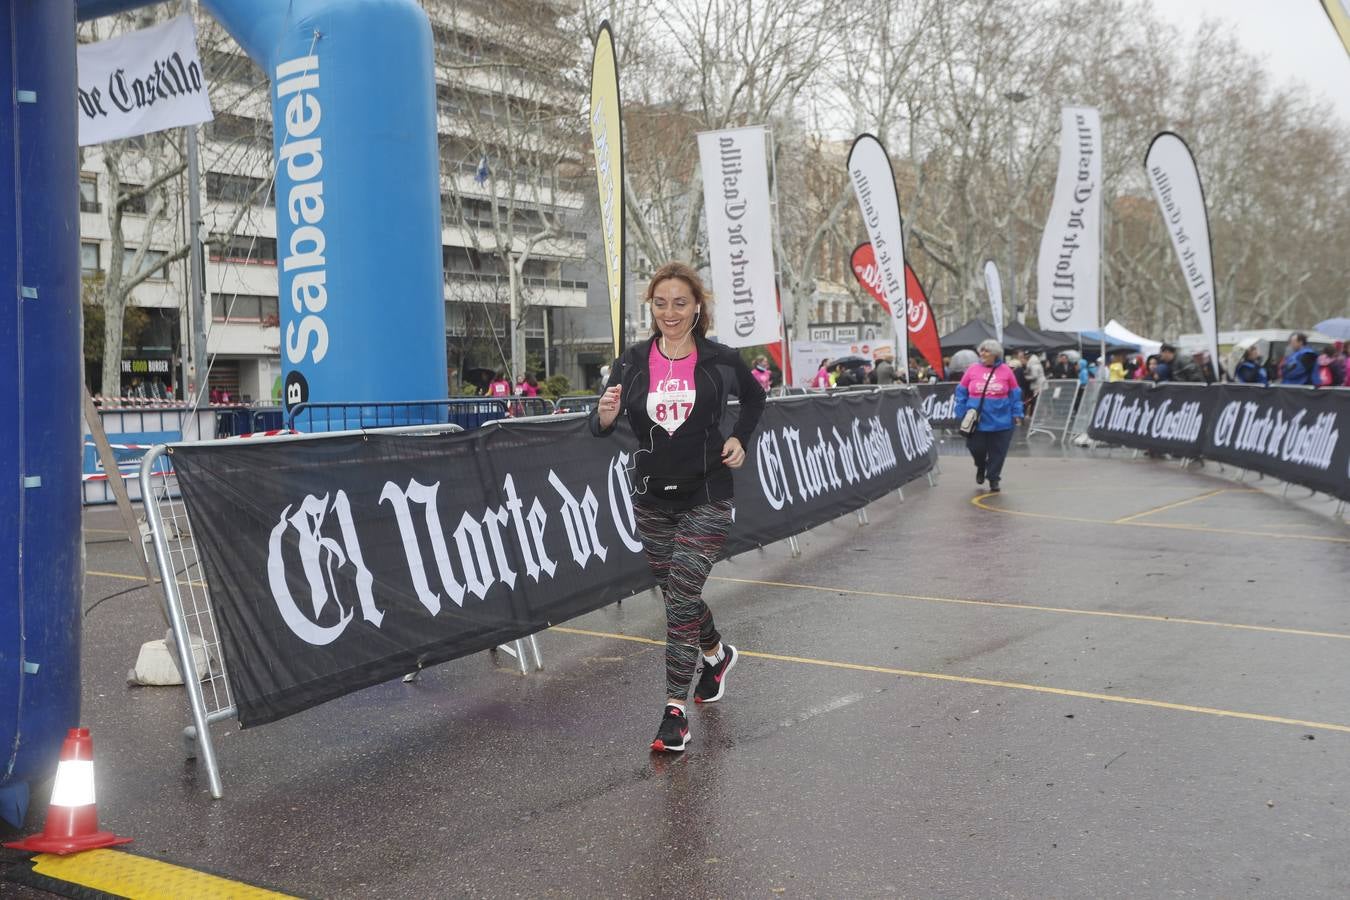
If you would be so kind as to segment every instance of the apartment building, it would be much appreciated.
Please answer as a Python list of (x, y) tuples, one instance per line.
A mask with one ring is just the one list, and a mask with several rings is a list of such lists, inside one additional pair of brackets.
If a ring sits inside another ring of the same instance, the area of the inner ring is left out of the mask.
[[(449, 394), (459, 394), (490, 371), (528, 368), (538, 375), (563, 374), (578, 385), (607, 337), (587, 320), (588, 291), (603, 280), (598, 254), (586, 247), (597, 220), (586, 198), (595, 191), (584, 154), (584, 121), (549, 65), (563, 69), (575, 52), (558, 27), (566, 8), (545, 3), (524, 4), (530, 13), (505, 24), (496, 3), (427, 0), (436, 49), (438, 133), (441, 148), (442, 253)], [(208, 384), (217, 395), (262, 402), (279, 396), (281, 370), (271, 112), (267, 78), (205, 14), (198, 18), (199, 44), (216, 118), (199, 132), (204, 237), (210, 238), (205, 263)], [(109, 162), (124, 185), (149, 184), (178, 162), (176, 135), (151, 148), (145, 140), (85, 151), (81, 173), (81, 238), (87, 302), (94, 302), (105, 285), (115, 241), (110, 220), (117, 217), (128, 264), (142, 245), (141, 268), (157, 268), (129, 294), (122, 393), (184, 396), (186, 347), (192, 328), (186, 261), (165, 263), (185, 242), (185, 177), (171, 180), (172, 189), (139, 199), (112, 217), (114, 181)], [(89, 383), (98, 391), (98, 369), (89, 364)], [(522, 323), (513, 349), (510, 322)], [(149, 24), (144, 14), (128, 27)]]

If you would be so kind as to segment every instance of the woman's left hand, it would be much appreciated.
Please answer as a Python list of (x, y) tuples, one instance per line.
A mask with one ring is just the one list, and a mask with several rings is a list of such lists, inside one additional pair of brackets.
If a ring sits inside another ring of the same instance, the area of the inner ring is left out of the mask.
[(723, 446), (721, 458), (724, 464), (733, 469), (741, 467), (745, 459), (745, 452), (738, 438), (733, 436), (727, 439)]

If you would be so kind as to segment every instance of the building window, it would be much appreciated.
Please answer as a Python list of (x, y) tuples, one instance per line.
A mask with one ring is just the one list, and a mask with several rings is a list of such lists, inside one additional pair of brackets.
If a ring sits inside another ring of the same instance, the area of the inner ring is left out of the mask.
[(153, 272), (148, 278), (155, 279), (164, 279), (168, 278), (167, 267), (164, 261), (168, 255), (167, 251), (157, 250), (146, 250), (139, 272), (131, 270), (137, 252), (137, 248), (124, 248), (123, 265), (123, 276), (127, 278), (134, 277), (142, 272), (148, 271)]
[(124, 213), (143, 215), (147, 214), (147, 196), (144, 192), (131, 196), (132, 192), (140, 191), (142, 186), (138, 184), (123, 183), (121, 188), (124, 199), (121, 204)]
[(264, 145), (270, 146), (272, 142), (272, 127), (270, 121), (248, 118), (231, 114), (218, 114), (204, 128), (209, 139), (219, 142)]
[(278, 323), (278, 298), (274, 296), (223, 293), (213, 295), (211, 303), (213, 320), (219, 322), (232, 322), (255, 323), (266, 325), (274, 325)]
[(93, 174), (80, 176), (80, 212), (97, 213), (101, 211), (101, 205), (98, 198), (97, 176)]
[(87, 276), (97, 274), (101, 269), (101, 246), (97, 243), (81, 242), (81, 267), (82, 275)]
[(210, 83), (225, 82), (247, 85), (266, 84), (266, 77), (250, 58), (241, 53), (232, 53), (204, 49), (199, 52)]
[(216, 172), (208, 172), (206, 179), (206, 192), (208, 200), (241, 204), (262, 205), (270, 207), (274, 205), (274, 195), (270, 192), (265, 192), (266, 183), (263, 179), (240, 175), (234, 175)]
[(210, 259), (214, 261), (271, 265), (275, 265), (277, 257), (277, 243), (275, 238), (234, 235), (227, 239), (223, 238), (219, 235), (213, 235), (211, 240)]

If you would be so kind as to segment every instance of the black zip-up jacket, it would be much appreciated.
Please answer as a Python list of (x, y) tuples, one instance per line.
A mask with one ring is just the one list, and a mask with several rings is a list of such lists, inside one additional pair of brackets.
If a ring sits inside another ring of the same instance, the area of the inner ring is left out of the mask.
[[(736, 436), (746, 451), (766, 404), (766, 395), (737, 350), (695, 335), (697, 358), (694, 374), (696, 396), (692, 415), (671, 435), (648, 416), (647, 403), (650, 382), (649, 359), (656, 336), (629, 347), (612, 366), (606, 388), (621, 385), (621, 408), (639, 441), (634, 482), (636, 500), (678, 510), (733, 497), (732, 474), (721, 460), (722, 447), (729, 436)], [(720, 425), (732, 393), (740, 399), (740, 414), (731, 435), (724, 435)], [(590, 415), (591, 434), (605, 437), (614, 430), (600, 428), (598, 406)], [(673, 482), (678, 487), (665, 490)]]

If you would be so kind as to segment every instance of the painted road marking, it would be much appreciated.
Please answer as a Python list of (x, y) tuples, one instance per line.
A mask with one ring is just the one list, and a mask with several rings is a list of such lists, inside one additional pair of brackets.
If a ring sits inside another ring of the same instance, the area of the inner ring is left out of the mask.
[(1078, 523), (1132, 527), (1183, 530), (1204, 533), (1273, 538), (1285, 540), (1300, 540), (1350, 544), (1350, 538), (1316, 535), (1286, 534), (1271, 532), (1216, 528), (1204, 526), (1152, 522), (1093, 519), (1007, 509), (986, 505), (983, 501), (1004, 495), (991, 493), (986, 493), (971, 498), (970, 503), (981, 510), (1011, 515)]
[(1224, 493), (1229, 489), (1221, 488), (1176, 502), (1154, 507), (1135, 514), (1122, 517), (1114, 520), (1113, 524), (1123, 524), (1147, 516), (1168, 510), (1177, 508)]
[(1196, 625), (1289, 635), (1350, 640), (1350, 634), (1273, 626), (1263, 626), (1179, 617), (1045, 606), (1022, 603), (942, 597), (844, 588), (840, 587), (748, 579), (713, 575), (707, 580), (862, 596), (1024, 610), (1176, 624)]
[[(86, 576), (94, 576), (128, 580), (141, 582), (145, 581), (144, 576), (140, 575), (132, 575), (124, 573), (111, 572), (94, 570), (86, 570)], [(175, 582), (181, 586), (190, 586), (204, 588), (209, 587), (204, 582), (196, 581), (187, 581), (179, 580)], [(154, 583), (157, 585), (161, 583), (157, 577)]]
[[(962, 598), (954, 598), (845, 588), (836, 586), (816, 585), (740, 578), (713, 575), (707, 580), (834, 593), (890, 599), (895, 599), (1090, 616), (1128, 620), (1204, 626), (1296, 636), (1350, 640), (1350, 634), (1317, 630), (1255, 625), (1180, 617), (1046, 606), (1024, 603)], [(85, 574), (144, 582), (143, 577), (121, 573), (90, 570)], [(203, 582), (179, 580), (178, 584), (206, 588)]]
[(116, 850), (99, 849), (63, 856), (42, 853), (34, 857), (33, 871), (42, 876), (117, 896), (134, 897), (140, 900), (178, 900), (185, 897), (282, 898), (290, 896), (229, 879), (160, 861)]
[[(1350, 734), (1350, 725), (1322, 722), (1148, 699), (1066, 689), (1040, 685), (843, 662), (752, 651), (738, 646), (737, 651), (743, 656), (775, 661), (954, 683), (991, 687), (1123, 704), (1227, 718), (1330, 731)], [(636, 636), (558, 626), (554, 626), (549, 631), (575, 635), (620, 640), (664, 647), (665, 642)]]

